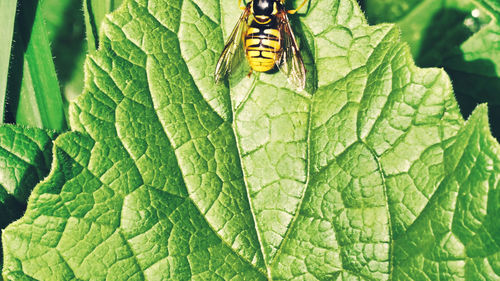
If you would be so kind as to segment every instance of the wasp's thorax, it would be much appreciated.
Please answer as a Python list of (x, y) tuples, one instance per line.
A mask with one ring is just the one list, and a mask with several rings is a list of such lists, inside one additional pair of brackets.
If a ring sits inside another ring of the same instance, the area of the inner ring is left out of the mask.
[[(217, 64), (215, 72), (215, 81), (218, 82), (222, 78), (230, 74), (238, 64), (232, 62), (240, 60), (242, 52), (236, 52), (237, 48), (243, 47), (244, 52), (251, 70), (259, 72), (266, 72), (273, 69), (276, 65), (286, 75), (291, 83), (297, 86), (300, 90), (304, 89), (305, 83), (305, 68), (301, 56), (288, 20), (287, 14), (296, 12), (297, 10), (287, 11), (284, 6), (285, 0), (247, 0), (244, 11), (226, 44), (226, 45)], [(303, 6), (308, 0), (304, 0), (299, 8)], [(239, 0), (238, 3), (243, 2)]]
[(278, 13), (278, 9), (281, 8), (281, 3), (277, 0), (255, 0), (251, 2), (252, 13), (258, 22), (262, 24), (268, 22), (272, 16), (274, 16)]

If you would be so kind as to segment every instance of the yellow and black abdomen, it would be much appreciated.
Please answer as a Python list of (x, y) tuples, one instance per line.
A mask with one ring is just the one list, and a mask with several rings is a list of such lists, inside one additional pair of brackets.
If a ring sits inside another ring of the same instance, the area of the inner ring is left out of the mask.
[(259, 72), (264, 72), (273, 69), (276, 62), (279, 58), (279, 55), (281, 51), (281, 37), (279, 31), (274, 24), (260, 24), (253, 20), (246, 33), (245, 38), (245, 50), (247, 59), (252, 69)]

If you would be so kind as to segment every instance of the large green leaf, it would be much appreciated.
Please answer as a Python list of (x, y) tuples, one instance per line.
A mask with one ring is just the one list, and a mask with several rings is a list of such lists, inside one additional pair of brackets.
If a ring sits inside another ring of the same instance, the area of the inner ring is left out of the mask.
[(293, 92), (281, 73), (253, 75), (230, 87), (213, 85), (213, 70), (224, 42), (240, 13), (238, 7), (213, 0), (172, 1), (168, 0), (128, 1), (105, 20), (100, 50), (86, 60), (86, 89), (71, 110), (71, 127), (79, 132), (65, 133), (55, 141), (53, 171), (34, 189), (25, 216), (2, 232), (5, 249), (4, 278), (8, 280), (28, 279), (47, 280), (86, 279), (145, 280), (308, 279), (376, 280), (500, 278), (500, 231), (498, 226), (500, 166), (498, 143), (489, 135), (484, 106), (479, 108), (464, 127), (448, 78), (442, 70), (415, 68), (408, 48), (398, 40), (399, 31), (391, 25), (367, 26), (355, 0), (320, 0), (312, 2), (305, 16), (290, 16), (308, 66), (307, 92)]

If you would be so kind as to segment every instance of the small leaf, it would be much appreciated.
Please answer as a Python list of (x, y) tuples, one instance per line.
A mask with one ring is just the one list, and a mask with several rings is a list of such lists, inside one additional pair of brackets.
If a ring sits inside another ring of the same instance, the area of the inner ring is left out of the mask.
[(57, 135), (56, 133), (33, 128), (27, 128), (19, 126), (9, 125), (2, 125), (0, 128), (0, 145), (1, 149), (3, 166), (1, 170), (2, 175), (0, 184), (5, 192), (20, 202), (26, 202), (31, 189), (42, 179), (47, 175), (51, 164), (52, 141)]
[(47, 175), (50, 169), (52, 153), (52, 141), (57, 135), (53, 132), (46, 132), (38, 129), (24, 128), (19, 126), (7, 125), (1, 125), (0, 130), (0, 229), (4, 229), (8, 224), (22, 216), (25, 210), (28, 197), (35, 185)]

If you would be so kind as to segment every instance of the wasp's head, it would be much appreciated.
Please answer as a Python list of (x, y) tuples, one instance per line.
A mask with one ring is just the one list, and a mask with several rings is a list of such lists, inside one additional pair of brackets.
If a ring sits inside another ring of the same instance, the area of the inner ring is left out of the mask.
[(269, 17), (277, 14), (278, 10), (278, 5), (281, 5), (280, 4), (279, 0), (253, 0), (252, 3), (252, 13), (256, 16), (264, 16)]

